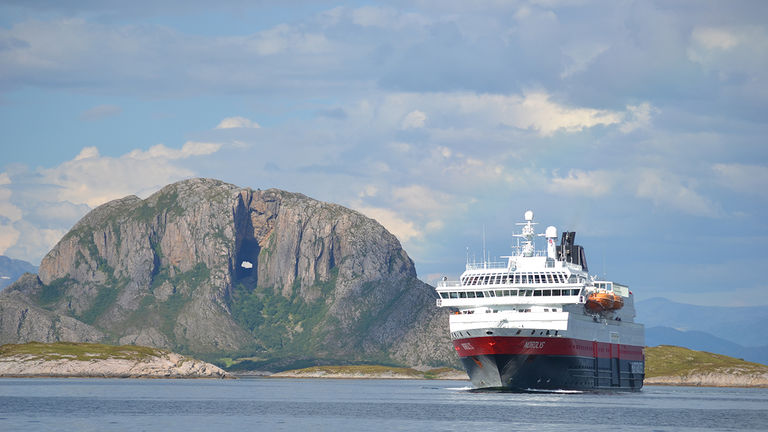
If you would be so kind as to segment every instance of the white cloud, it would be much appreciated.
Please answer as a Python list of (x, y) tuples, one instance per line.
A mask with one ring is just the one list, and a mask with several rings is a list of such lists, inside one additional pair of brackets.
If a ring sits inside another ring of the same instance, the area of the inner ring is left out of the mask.
[(212, 143), (188, 141), (183, 145), (181, 149), (173, 149), (160, 144), (151, 147), (146, 151), (138, 149), (132, 151), (123, 157), (125, 159), (143, 160), (158, 159), (164, 159), (168, 160), (183, 159), (194, 156), (199, 156), (208, 155), (217, 152), (223, 145), (219, 143)]
[(547, 136), (561, 130), (571, 133), (576, 132), (599, 125), (610, 125), (620, 123), (623, 117), (621, 113), (608, 110), (602, 110), (587, 108), (572, 108), (552, 102), (548, 94), (544, 93), (532, 93), (526, 95), (524, 99), (516, 106), (509, 108), (510, 123), (515, 126), (523, 128), (530, 128), (539, 131), (541, 135)]
[(17, 243), (20, 236), (20, 232), (14, 228), (11, 224), (6, 224), (0, 223), (0, 255), (5, 254), (9, 248)]
[(197, 156), (212, 154), (221, 148), (221, 144), (213, 143), (187, 142), (179, 149), (169, 148), (161, 144), (156, 145), (145, 151), (137, 149), (117, 158), (101, 156), (95, 147), (85, 147), (76, 158), (53, 168), (39, 170), (44, 183), (58, 186), (57, 199), (77, 204), (84, 203), (93, 208), (110, 200), (132, 194), (148, 194), (167, 184), (194, 175), (192, 171), (175, 164), (171, 161)]
[(40, 227), (26, 221), (22, 220), (14, 224), (14, 231), (18, 232), (18, 238), (4, 251), (7, 255), (34, 263), (38, 263), (43, 255), (49, 251), (66, 233), (68, 229), (59, 229)]
[(647, 102), (645, 102), (639, 105), (628, 105), (624, 122), (619, 128), (621, 132), (628, 133), (638, 129), (646, 129), (650, 127), (652, 115), (656, 114), (660, 111)]
[(414, 110), (407, 114), (403, 120), (401, 124), (401, 129), (411, 129), (420, 128), (424, 127), (427, 117), (425, 113), (418, 110)]
[(571, 61), (565, 67), (563, 71), (560, 75), (561, 78), (567, 78), (578, 73), (585, 71), (592, 62), (609, 48), (609, 45), (604, 43), (577, 43), (563, 49), (564, 55)]
[(659, 169), (644, 169), (637, 172), (636, 197), (650, 199), (656, 206), (672, 209), (688, 214), (707, 217), (718, 217), (722, 215), (722, 210), (715, 204), (705, 197), (696, 192), (693, 188), (677, 176)]
[(8, 187), (1, 187), (3, 186), (7, 186), (11, 184), (11, 179), (7, 173), (0, 173), (0, 222), (4, 219), (13, 222), (18, 221), (22, 216), (22, 210), (10, 202), (10, 200), (12, 193)]
[(424, 233), (418, 229), (415, 223), (404, 218), (392, 210), (386, 208), (359, 206), (354, 206), (355, 209), (369, 217), (375, 219), (402, 242), (405, 243), (413, 239), (423, 238)]
[(768, 167), (759, 165), (755, 165), (734, 163), (727, 164), (723, 163), (714, 164), (712, 168), (715, 174), (717, 182), (734, 191), (743, 194), (749, 195), (768, 196)]
[(594, 197), (604, 196), (610, 192), (615, 181), (613, 173), (601, 170), (592, 171), (570, 170), (567, 177), (552, 177), (548, 192), (564, 195), (572, 195)]
[[(258, 33), (249, 38), (245, 43), (247, 49), (263, 56), (267, 56), (285, 53), (308, 54), (320, 54), (329, 51), (331, 47), (330, 43), (322, 33), (317, 33), (305, 32), (298, 28), (284, 24), (281, 24)], [(230, 40), (236, 43), (241, 38), (231, 38)]]
[[(427, 128), (431, 131), (442, 129), (461, 130), (468, 128), (496, 128), (500, 125), (509, 126), (524, 130), (531, 130), (542, 136), (550, 136), (558, 132), (575, 133), (597, 126), (622, 125), (630, 119), (636, 120), (635, 112), (626, 112), (580, 107), (574, 107), (552, 101), (550, 95), (545, 92), (530, 92), (523, 95), (483, 94), (466, 92), (436, 93), (400, 93), (388, 94), (375, 105), (368, 101), (359, 104), (356, 110), (349, 110), (359, 117), (367, 116), (380, 125), (390, 125), (397, 128)], [(426, 112), (430, 112), (428, 125)], [(631, 107), (636, 111), (638, 107)]]
[(243, 128), (260, 128), (259, 124), (249, 119), (238, 116), (233, 117), (229, 117), (222, 120), (216, 127), (216, 129)]
[(725, 28), (707, 27), (697, 27), (692, 31), (691, 38), (694, 43), (698, 44), (707, 49), (712, 50), (728, 50), (740, 43), (740, 36)]
[(90, 146), (88, 147), (84, 147), (74, 159), (75, 161), (79, 161), (87, 159), (96, 158), (100, 157), (99, 153), (98, 148), (94, 146)]
[(375, 185), (366, 185), (363, 189), (359, 194), (358, 196), (361, 198), (368, 197), (374, 197), (378, 194), (379, 190)]

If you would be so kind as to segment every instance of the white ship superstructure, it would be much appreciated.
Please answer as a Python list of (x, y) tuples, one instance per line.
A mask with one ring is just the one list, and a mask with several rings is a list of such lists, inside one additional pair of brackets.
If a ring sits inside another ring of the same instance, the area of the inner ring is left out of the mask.
[[(519, 239), (515, 254), (505, 257), (503, 262), (468, 263), (459, 281), (444, 281), (438, 284), (438, 306), (450, 308), (450, 331), (454, 346), (475, 387), (522, 390), (545, 389), (638, 389), (642, 387), (644, 372), (644, 330), (642, 325), (634, 322), (635, 313), (633, 295), (627, 286), (608, 280), (602, 280), (589, 275), (584, 249), (574, 243), (575, 232), (563, 232), (560, 246), (556, 245), (557, 229), (549, 226), (543, 234), (536, 234), (532, 211), (527, 211), (521, 233), (514, 236)], [(534, 239), (541, 236), (546, 238), (546, 250), (537, 252)]]

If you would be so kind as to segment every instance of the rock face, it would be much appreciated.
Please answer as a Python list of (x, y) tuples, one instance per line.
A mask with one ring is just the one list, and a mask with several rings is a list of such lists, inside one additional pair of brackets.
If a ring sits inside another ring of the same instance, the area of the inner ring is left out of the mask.
[[(42, 260), (38, 277), (27, 275), (0, 294), (0, 341), (61, 340), (140, 344), (199, 354), (238, 354), (257, 357), (267, 362), (280, 358), (307, 361), (391, 361), (411, 365), (455, 364), (456, 360), (447, 335), (447, 317), (435, 308), (433, 288), (417, 280), (413, 264), (395, 237), (375, 221), (349, 209), (280, 190), (251, 190), (209, 179), (193, 179), (170, 185), (145, 200), (132, 196), (106, 203), (86, 215)], [(32, 313), (35, 324), (28, 324)]]

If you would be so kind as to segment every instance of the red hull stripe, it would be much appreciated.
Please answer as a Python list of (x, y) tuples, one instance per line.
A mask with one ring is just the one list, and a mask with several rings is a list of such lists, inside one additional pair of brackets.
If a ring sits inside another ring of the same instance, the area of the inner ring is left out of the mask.
[(516, 354), (539, 355), (574, 356), (598, 358), (617, 358), (625, 360), (643, 361), (643, 347), (639, 346), (606, 343), (567, 338), (513, 337), (487, 336), (489, 337), (481, 337), (458, 339), (453, 341), (456, 351), (460, 357), (482, 355), (505, 354), (518, 355)]

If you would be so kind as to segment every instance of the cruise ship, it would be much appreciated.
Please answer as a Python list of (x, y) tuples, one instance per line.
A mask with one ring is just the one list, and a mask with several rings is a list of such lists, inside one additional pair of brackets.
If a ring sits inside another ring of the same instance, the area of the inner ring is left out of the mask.
[[(548, 226), (543, 234), (537, 234), (533, 212), (529, 210), (524, 215), (525, 222), (516, 224), (521, 227), (513, 255), (502, 257), (505, 261), (472, 263), (467, 260), (466, 269), (458, 281), (444, 280), (437, 285), (437, 306), (450, 310), (450, 333), (455, 349), (475, 388), (520, 391), (594, 390), (638, 390), (642, 388), (644, 376), (644, 326), (635, 322), (634, 296), (627, 285), (589, 275), (584, 248), (574, 243), (575, 231), (564, 232), (557, 246), (557, 228)], [(536, 250), (536, 237), (545, 237), (546, 250)]]

